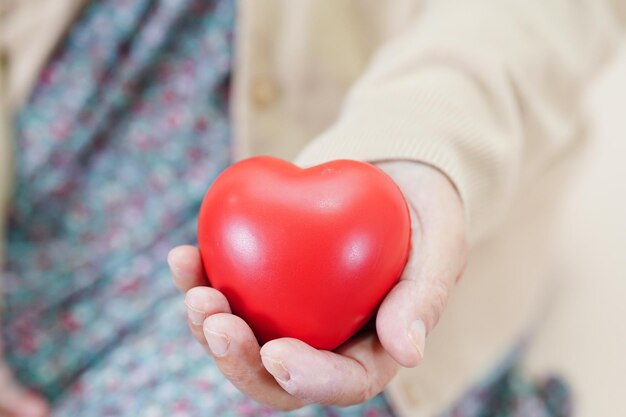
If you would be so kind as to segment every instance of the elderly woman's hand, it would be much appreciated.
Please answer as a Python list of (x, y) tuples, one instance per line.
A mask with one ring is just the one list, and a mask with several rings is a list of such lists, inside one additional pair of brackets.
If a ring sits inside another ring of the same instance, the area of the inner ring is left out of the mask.
[(334, 352), (317, 350), (299, 340), (288, 338), (273, 340), (260, 347), (249, 326), (240, 318), (232, 314), (227, 300), (220, 292), (208, 286), (198, 250), (190, 245), (172, 249), (168, 258), (176, 286), (187, 294), (185, 302), (188, 308), (189, 325), (194, 336), (213, 358), (221, 371), (239, 390), (260, 402), (278, 409), (293, 409), (311, 403), (345, 406), (363, 402), (381, 392), (400, 367), (415, 367), (423, 359), (426, 337), (436, 324), (444, 309), (450, 292), (464, 271), (467, 255), (463, 207), (457, 192), (447, 177), (434, 168), (414, 162), (397, 161), (377, 164), (399, 185), (410, 207), (412, 218), (412, 249), (401, 279), (385, 298), (376, 316), (376, 331), (361, 332)]

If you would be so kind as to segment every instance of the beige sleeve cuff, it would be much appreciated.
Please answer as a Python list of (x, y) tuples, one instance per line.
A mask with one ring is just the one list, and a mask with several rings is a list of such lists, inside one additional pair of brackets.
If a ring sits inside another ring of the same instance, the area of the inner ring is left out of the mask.
[(453, 69), (437, 66), (421, 70), (414, 76), (389, 81), (374, 88), (356, 88), (350, 96), (344, 110), (336, 124), (306, 147), (295, 161), (304, 167), (335, 159), (352, 159), (368, 161), (377, 161), (394, 159), (413, 160), (432, 165), (446, 174), (456, 186), (464, 203), (469, 227), (468, 233), (470, 241), (483, 235), (497, 219), (497, 213), (501, 211), (505, 195), (511, 191), (507, 186), (516, 170), (516, 157), (519, 153), (520, 139), (509, 137), (497, 129), (497, 124), (486, 123), (491, 114), (483, 92), (469, 77)]

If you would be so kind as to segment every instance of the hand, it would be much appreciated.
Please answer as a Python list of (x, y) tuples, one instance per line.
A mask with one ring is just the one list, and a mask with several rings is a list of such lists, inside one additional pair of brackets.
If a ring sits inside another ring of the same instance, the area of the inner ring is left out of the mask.
[(3, 361), (0, 348), (0, 417), (45, 417), (49, 415), (49, 409), (47, 403), (40, 397), (25, 390), (16, 383), (12, 376), (10, 371), (7, 366)]
[(290, 410), (312, 403), (346, 406), (366, 401), (382, 391), (401, 366), (416, 367), (423, 358), (426, 337), (437, 323), (446, 305), (449, 293), (464, 271), (467, 255), (463, 207), (457, 192), (447, 177), (433, 167), (413, 162), (399, 161), (378, 164), (401, 188), (409, 205), (412, 217), (412, 249), (401, 279), (385, 298), (376, 316), (376, 331), (362, 332), (333, 352), (317, 350), (299, 340), (288, 338), (273, 340), (260, 347), (248, 324), (232, 313), (227, 300), (220, 292), (208, 286), (198, 250), (190, 246), (177, 247), (170, 252), (168, 259), (176, 286), (186, 293), (185, 302), (188, 308), (188, 322), (193, 335), (213, 358), (221, 371), (239, 390), (260, 402), (277, 409)]

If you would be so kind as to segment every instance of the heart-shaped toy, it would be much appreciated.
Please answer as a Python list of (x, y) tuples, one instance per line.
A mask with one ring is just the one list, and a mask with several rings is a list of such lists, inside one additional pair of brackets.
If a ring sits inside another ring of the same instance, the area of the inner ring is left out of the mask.
[(334, 350), (353, 335), (372, 317), (381, 301), (398, 280), (408, 257), (410, 242), (410, 216), (404, 197), (395, 183), (377, 167), (366, 163), (349, 160), (338, 160), (305, 169), (273, 157), (254, 157), (234, 164), (219, 176), (206, 194), (199, 213), (198, 238), (203, 263), (211, 285), (226, 296), (233, 312), (247, 321), (260, 343), (283, 337), (297, 338), (319, 349)]

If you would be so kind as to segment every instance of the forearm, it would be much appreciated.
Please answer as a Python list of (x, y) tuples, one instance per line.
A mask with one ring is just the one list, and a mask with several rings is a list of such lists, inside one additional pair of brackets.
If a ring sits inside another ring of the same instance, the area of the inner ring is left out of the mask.
[(475, 241), (489, 233), (499, 221), (520, 184), (532, 181), (556, 159), (576, 145), (575, 131), (579, 122), (577, 103), (579, 95), (587, 79), (600, 65), (619, 36), (621, 24), (610, 4), (602, 1), (486, 0), (448, 0), (433, 2), (408, 31), (381, 48), (366, 73), (352, 89), (337, 123), (308, 147), (299, 157), (298, 163), (309, 165), (328, 159), (349, 158), (369, 160), (412, 159), (436, 166), (451, 178), (462, 196), (468, 219), (470, 241)]

